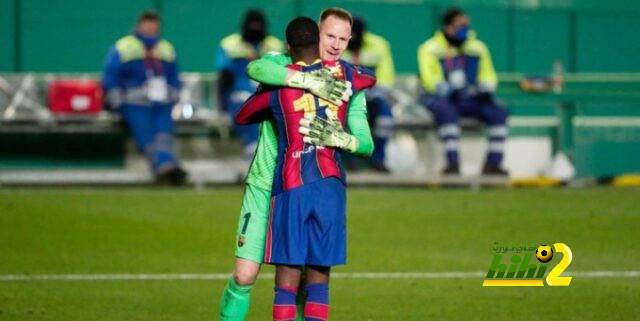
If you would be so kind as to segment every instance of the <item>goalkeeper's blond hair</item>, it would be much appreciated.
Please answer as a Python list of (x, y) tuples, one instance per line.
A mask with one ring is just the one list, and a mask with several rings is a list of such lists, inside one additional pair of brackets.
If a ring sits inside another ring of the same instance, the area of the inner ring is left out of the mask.
[(319, 19), (319, 23), (321, 23), (328, 18), (328, 17), (333, 16), (339, 19), (349, 22), (350, 26), (353, 26), (353, 18), (351, 14), (347, 10), (337, 7), (329, 7), (331, 8), (324, 9), (321, 13)]

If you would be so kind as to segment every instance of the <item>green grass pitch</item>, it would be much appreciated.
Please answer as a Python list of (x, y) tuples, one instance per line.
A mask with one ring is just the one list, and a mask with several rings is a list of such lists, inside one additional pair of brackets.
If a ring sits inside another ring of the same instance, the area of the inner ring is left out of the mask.
[[(565, 243), (572, 248), (573, 260), (566, 272), (640, 271), (640, 189), (535, 189), (471, 191), (467, 190), (367, 189), (355, 188), (348, 191), (348, 265), (335, 270), (341, 272), (486, 272), (491, 262), (489, 248), (494, 242)], [(240, 188), (211, 188), (203, 191), (135, 188), (115, 189), (11, 189), (0, 189), (0, 277), (10, 275), (227, 273), (232, 269), (234, 236), (242, 192)], [(573, 278), (570, 287), (482, 287), (483, 277), (462, 278), (336, 279), (331, 282), (331, 321), (438, 320), (637, 320), (640, 310), (640, 277)], [(68, 281), (0, 280), (0, 320), (218, 320), (218, 302), (225, 280), (96, 280)], [(254, 289), (249, 320), (271, 320), (272, 281), (261, 278)], [(270, 266), (263, 272), (274, 272)]]

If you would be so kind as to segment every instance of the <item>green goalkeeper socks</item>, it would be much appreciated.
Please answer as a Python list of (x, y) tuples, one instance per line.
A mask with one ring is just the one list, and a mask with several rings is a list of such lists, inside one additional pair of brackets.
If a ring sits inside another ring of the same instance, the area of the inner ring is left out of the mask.
[(306, 300), (306, 294), (304, 291), (300, 291), (304, 288), (304, 286), (300, 286), (297, 299), (296, 302), (297, 316), (296, 321), (305, 321), (304, 312)]
[(221, 301), (221, 321), (244, 321), (248, 313), (250, 301), (250, 292), (253, 285), (242, 286), (237, 284), (233, 278), (231, 278), (225, 287)]
[[(250, 302), (250, 292), (253, 286), (253, 285), (242, 286), (237, 284), (233, 278), (230, 278), (224, 290), (221, 301), (221, 321), (243, 321), (247, 318)], [(301, 292), (300, 298), (297, 301), (297, 321), (304, 321), (304, 309), (305, 303), (304, 292)]]

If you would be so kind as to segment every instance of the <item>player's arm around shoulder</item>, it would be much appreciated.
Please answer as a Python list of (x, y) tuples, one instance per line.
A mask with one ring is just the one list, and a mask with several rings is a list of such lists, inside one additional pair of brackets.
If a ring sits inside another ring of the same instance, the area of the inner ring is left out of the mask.
[(354, 89), (356, 92), (349, 102), (347, 117), (347, 126), (352, 135), (354, 136), (357, 142), (356, 149), (351, 153), (361, 156), (370, 156), (373, 152), (374, 148), (373, 141), (367, 117), (367, 112), (366, 99), (364, 89), (372, 87), (376, 84), (376, 78), (373, 74), (354, 65), (350, 65), (350, 71), (352, 75)]
[(262, 57), (249, 63), (246, 70), (249, 77), (258, 82), (274, 86), (285, 86), (287, 78), (291, 70), (286, 67), (286, 65), (291, 64), (291, 57), (282, 53), (271, 52), (266, 54)]
[(352, 94), (350, 85), (341, 80), (332, 77), (328, 71), (323, 69), (307, 72), (303, 72), (287, 68), (286, 65), (291, 64), (291, 59), (288, 55), (277, 53), (268, 53), (261, 58), (250, 63), (247, 67), (247, 73), (251, 79), (267, 85), (304, 89), (319, 97), (330, 101), (335, 104), (339, 104), (343, 101), (347, 101)]
[(234, 119), (235, 123), (239, 125), (245, 125), (259, 122), (264, 120), (270, 110), (269, 108), (269, 104), (272, 92), (268, 91), (261, 92), (259, 91), (253, 95), (245, 102), (236, 115)]
[(376, 76), (371, 72), (365, 69), (352, 64), (346, 63), (348, 62), (341, 61), (341, 63), (347, 64), (348, 68), (347, 71), (351, 72), (352, 80), (352, 86), (354, 91), (359, 91), (373, 87), (376, 84), (377, 80)]

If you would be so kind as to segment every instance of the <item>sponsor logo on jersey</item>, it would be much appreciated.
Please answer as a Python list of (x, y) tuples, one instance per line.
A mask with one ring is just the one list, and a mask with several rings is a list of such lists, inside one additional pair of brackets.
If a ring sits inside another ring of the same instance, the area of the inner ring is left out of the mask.
[(297, 150), (292, 152), (292, 154), (291, 154), (293, 158), (300, 158), (302, 155), (307, 154), (312, 152), (316, 149), (318, 150), (322, 150), (326, 147), (322, 146), (309, 145), (307, 146), (301, 150)]

